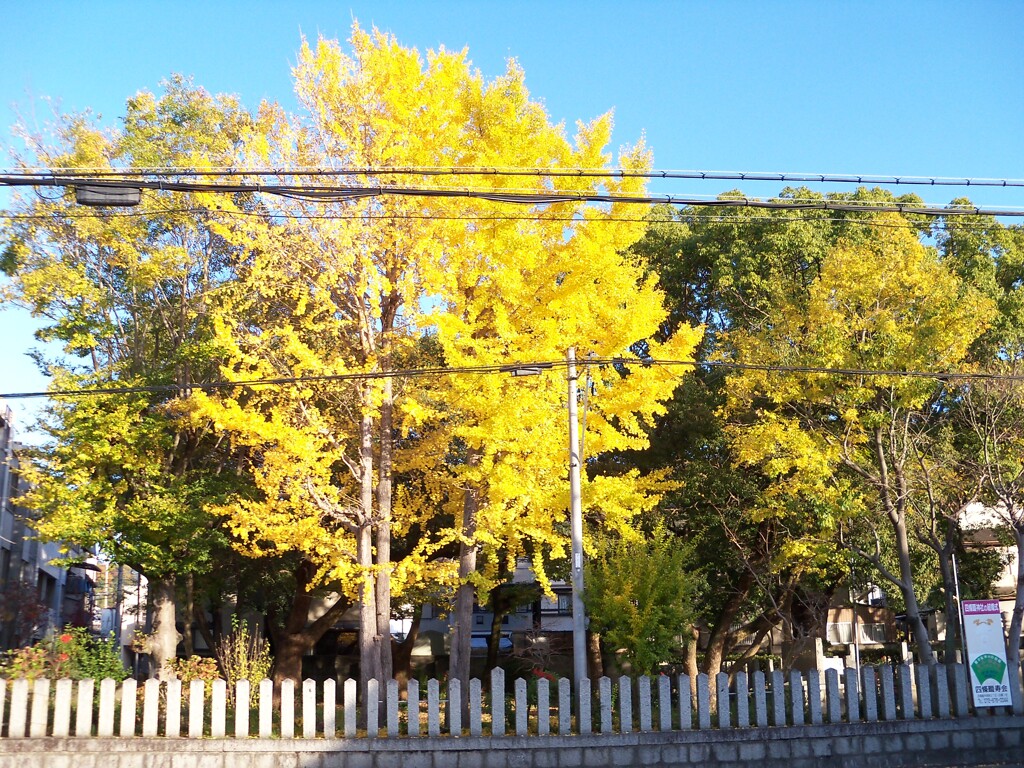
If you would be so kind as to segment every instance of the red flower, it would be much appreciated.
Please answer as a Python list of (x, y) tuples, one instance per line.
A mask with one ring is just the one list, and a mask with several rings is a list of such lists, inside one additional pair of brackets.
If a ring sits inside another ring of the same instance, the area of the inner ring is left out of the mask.
[(70, 657), (69, 654), (61, 652), (58, 657), (58, 660), (62, 662), (69, 660)]
[(59, 637), (60, 642), (66, 644), (72, 642), (73, 638), (71, 634), (65, 633)]

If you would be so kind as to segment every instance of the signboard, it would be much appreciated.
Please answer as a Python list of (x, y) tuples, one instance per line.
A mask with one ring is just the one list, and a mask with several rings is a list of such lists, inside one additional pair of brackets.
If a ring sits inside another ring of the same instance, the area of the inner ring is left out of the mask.
[(1008, 705), (1012, 704), (1000, 607), (998, 600), (963, 600), (963, 614), (972, 692), (975, 705), (987, 707)]

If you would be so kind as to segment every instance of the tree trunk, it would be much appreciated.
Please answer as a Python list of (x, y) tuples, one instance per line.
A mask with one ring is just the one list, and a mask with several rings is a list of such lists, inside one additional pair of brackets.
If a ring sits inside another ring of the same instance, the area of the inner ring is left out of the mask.
[(941, 576), (944, 592), (944, 607), (946, 619), (945, 634), (943, 649), (943, 659), (945, 663), (953, 663), (956, 658), (957, 643), (960, 625), (957, 605), (955, 597), (956, 587), (952, 572), (951, 551), (948, 546), (937, 550)]
[(300, 685), (302, 678), (302, 659), (306, 651), (311, 647), (302, 632), (297, 633), (281, 632), (275, 634), (275, 643), (272, 677), (275, 691), (279, 691), (281, 684), (284, 680), (291, 680)]
[(712, 681), (721, 670), (725, 651), (726, 643), (736, 617), (747, 597), (753, 582), (753, 576), (748, 572), (744, 572), (735, 591), (723, 607), (717, 618), (710, 636), (705, 656), (705, 672)]
[(404, 689), (411, 676), (411, 656), (419, 635), (423, 609), (421, 604), (415, 608), (409, 631), (402, 642), (392, 641), (393, 676), (399, 683), (400, 689)]
[(195, 611), (194, 592), (194, 576), (190, 573), (185, 578), (185, 599), (182, 613), (183, 617), (183, 635), (182, 639), (183, 649), (183, 654), (186, 659), (194, 655), (194, 647), (192, 629), (192, 623)]
[(900, 579), (899, 587), (904, 599), (908, 625), (914, 635), (920, 664), (933, 665), (936, 661), (931, 648), (926, 625), (922, 619), (914, 587), (912, 566), (910, 558), (910, 548), (904, 515), (899, 515), (897, 519), (891, 520), (896, 538), (897, 551), (899, 563)]
[(268, 624), (274, 647), (274, 658), (272, 674), (275, 690), (279, 692), (281, 682), (287, 679), (302, 683), (302, 658), (350, 606), (349, 600), (342, 596), (323, 614), (310, 624), (309, 613), (313, 598), (309, 590), (310, 583), (316, 572), (315, 565), (305, 560), (296, 570), (295, 576), (296, 584), (288, 614), (280, 627), (272, 619)]
[(376, 576), (375, 593), (376, 626), (379, 639), (380, 657), (380, 680), (390, 680), (393, 675), (392, 649), (390, 625), (391, 615), (391, 591), (390, 582), (391, 558), (392, 465), (393, 389), (391, 379), (384, 379), (384, 397), (382, 402), (379, 429), (379, 476), (377, 488), (377, 505), (376, 560), (378, 567)]
[(690, 680), (691, 696), (691, 700), (695, 700), (697, 695), (697, 687), (699, 670), (697, 658), (700, 633), (698, 626), (691, 626), (691, 638), (687, 646), (686, 670)]
[(494, 605), (495, 599), (492, 595), (492, 618), (488, 640), (485, 671), (485, 675), (498, 666), (498, 660), (500, 644), (502, 623), (508, 612), (500, 609)]
[(885, 447), (886, 443), (882, 427), (875, 426), (873, 433), (875, 463), (878, 471), (878, 478), (875, 482), (887, 517), (895, 534), (899, 569), (899, 588), (904, 599), (908, 625), (914, 634), (920, 663), (930, 665), (935, 664), (935, 657), (930, 645), (927, 629), (921, 617), (915, 591), (906, 518), (907, 501), (909, 494), (908, 483), (901, 461), (894, 461), (891, 466)]
[[(216, 640), (214, 634), (215, 629), (211, 627), (206, 618), (204, 606), (198, 603), (194, 608), (193, 618), (197, 629), (209, 649), (213, 650), (216, 646)], [(217, 620), (216, 615), (214, 619), (216, 627)]]
[(151, 578), (149, 582), (149, 597), (153, 610), (152, 634), (149, 639), (148, 647), (153, 663), (151, 675), (161, 680), (170, 680), (176, 678), (171, 663), (176, 654), (176, 647), (180, 637), (175, 626), (176, 613), (175, 608), (175, 581), (173, 575), (159, 578)]
[[(1016, 595), (1008, 632), (1007, 655), (1008, 665), (1011, 670), (1020, 670), (1020, 641), (1022, 626), (1024, 622), (1024, 555), (1024, 525), (1018, 524), (1013, 527), (1014, 537), (1017, 549), (1017, 572)], [(1011, 682), (1017, 675), (1012, 672)], [(1014, 699), (1018, 698), (1015, 692)], [(1016, 515), (1014, 519), (1020, 519)], [(1018, 705), (1015, 709), (1020, 709)]]
[(359, 630), (360, 678), (361, 690), (365, 692), (368, 681), (374, 679), (383, 682), (381, 669), (380, 636), (378, 631), (375, 592), (375, 580), (373, 576), (373, 539), (371, 527), (367, 525), (358, 530), (357, 555), (360, 566), (364, 569), (359, 610)]
[(596, 681), (603, 677), (605, 673), (603, 660), (601, 650), (601, 639), (600, 634), (592, 631), (588, 631), (586, 636), (587, 640), (587, 671), (590, 680)]
[(464, 542), (460, 545), (459, 566), (460, 585), (456, 592), (454, 620), (451, 632), (450, 678), (460, 680), (465, 695), (469, 685), (473, 610), (475, 599), (475, 588), (466, 578), (476, 571), (477, 550), (475, 545), (468, 545)]
[(382, 656), (380, 648), (381, 638), (378, 627), (374, 570), (373, 535), (373, 510), (374, 496), (373, 473), (372, 416), (373, 400), (370, 384), (365, 384), (363, 394), (363, 414), (360, 426), (360, 491), (361, 522), (357, 535), (357, 560), (362, 572), (362, 586), (360, 592), (359, 632), (360, 672), (360, 688), (365, 696), (368, 680), (375, 679), (383, 685), (381, 662)]
[[(462, 686), (464, 709), (468, 706), (468, 688), (469, 684), (473, 611), (475, 589), (469, 579), (476, 570), (477, 544), (475, 540), (479, 494), (478, 488), (471, 486), (465, 489), (461, 531), (462, 535), (459, 550), (459, 586), (456, 592), (454, 618), (451, 634), (450, 678), (459, 680)], [(471, 449), (467, 462), (474, 467), (479, 462), (479, 452)]]

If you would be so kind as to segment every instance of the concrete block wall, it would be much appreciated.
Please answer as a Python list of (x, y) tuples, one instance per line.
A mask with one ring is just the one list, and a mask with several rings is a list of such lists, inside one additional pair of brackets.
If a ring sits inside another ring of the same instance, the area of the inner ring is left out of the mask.
[(980, 718), (935, 720), (901, 720), (858, 723), (612, 734), (482, 737), (413, 737), (402, 739), (288, 739), (80, 738), (0, 739), (0, 768), (21, 768), (40, 765), (49, 768), (322, 768), (594, 768), (706, 766), (720, 768), (839, 768), (1013, 766), (1024, 764), (1024, 723), (1016, 716), (1004, 715)]

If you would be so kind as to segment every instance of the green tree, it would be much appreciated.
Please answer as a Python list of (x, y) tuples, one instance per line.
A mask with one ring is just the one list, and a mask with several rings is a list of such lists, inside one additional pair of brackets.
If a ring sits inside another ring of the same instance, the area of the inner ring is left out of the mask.
[(649, 534), (637, 533), (627, 536), (605, 536), (597, 538), (585, 568), (585, 602), (592, 630), (601, 634), (602, 643), (613, 652), (621, 656), (634, 674), (651, 674), (662, 664), (670, 661), (689, 637), (701, 577), (693, 571), (693, 552), (661, 525), (656, 525)]
[[(861, 521), (885, 520), (894, 538), (897, 568), (887, 568), (880, 550), (859, 550), (901, 594), (922, 663), (934, 660), (920, 613), (911, 555), (913, 478), (920, 425), (929, 418), (943, 385), (927, 378), (899, 375), (899, 371), (950, 370), (964, 365), (970, 345), (984, 332), (994, 314), (994, 305), (951, 271), (906, 228), (873, 230), (870, 242), (838, 242), (800, 300), (776, 304), (764, 328), (731, 330), (727, 339), (735, 360), (769, 366), (768, 370), (746, 370), (731, 379), (727, 408), (746, 417), (731, 429), (738, 460), (759, 465), (776, 478), (773, 487), (786, 496), (801, 492), (832, 505), (844, 497), (844, 474), (857, 484), (865, 513)], [(803, 366), (850, 369), (866, 373), (850, 376), (792, 371)], [(869, 371), (897, 371), (879, 376)]]
[[(868, 551), (879, 541), (876, 561), (893, 575), (900, 570), (895, 527), (875, 527), (865, 505), (877, 504), (880, 488), (856, 469), (870, 469), (874, 459), (862, 451), (854, 460), (844, 440), (835, 392), (846, 388), (855, 399), (876, 391), (881, 411), (886, 389), (849, 379), (848, 386), (822, 377), (750, 372), (733, 375), (718, 367), (697, 368), (696, 375), (682, 385), (652, 434), (652, 449), (627, 457), (632, 466), (668, 469), (680, 487), (663, 497), (662, 508), (673, 530), (695, 541), (715, 590), (702, 601), (701, 619), (709, 628), (706, 669), (713, 674), (735, 644), (736, 636), (779, 621), (796, 627), (797, 621), (782, 619), (778, 607), (788, 605), (787, 595), (827, 593), (847, 570), (838, 549), (841, 522), (844, 542)], [(879, 217), (870, 213), (729, 210), (726, 214), (663, 207), (653, 210), (648, 233), (632, 248), (648, 259), (668, 297), (670, 316), (663, 333), (671, 332), (673, 323), (698, 321), (708, 325), (699, 359), (717, 363), (836, 365), (843, 354), (826, 353), (825, 331), (814, 324), (812, 301), (823, 307), (823, 269), (841, 300), (847, 289), (831, 263), (841, 249), (871, 248), (895, 228), (905, 230), (908, 247), (919, 237), (937, 234), (942, 249), (941, 285), (949, 286), (945, 272), (958, 274), (960, 297), (969, 302), (995, 285), (1012, 285), (1015, 262), (1007, 233), (979, 234), (973, 225), (938, 230), (921, 217)], [(907, 538), (919, 595), (929, 591), (936, 559), (946, 573), (951, 550), (960, 544), (956, 516), (979, 489), (979, 474), (963, 462), (964, 430), (950, 428), (958, 394), (952, 387), (925, 387), (910, 421), (898, 421), (907, 411), (890, 411), (892, 423), (906, 428), (890, 433), (889, 480), (894, 459), (901, 479), (913, 493), (904, 494)], [(914, 289), (901, 296), (882, 289), (878, 315), (888, 312), (892, 325), (863, 323), (859, 339), (843, 331), (843, 323), (855, 327), (868, 313), (849, 305), (830, 315), (836, 326), (831, 340), (850, 349), (843, 362), (849, 367), (914, 367), (894, 329), (912, 327), (918, 318), (939, 338), (938, 325), (923, 317), (947, 297), (924, 309)], [(968, 365), (1014, 307), (1003, 303), (990, 331), (984, 332), (990, 304), (975, 305), (977, 323), (960, 328), (977, 339), (969, 352), (950, 356)], [(805, 189), (785, 189), (779, 197), (833, 199), (848, 202), (892, 202), (898, 199), (879, 189), (824, 195)], [(865, 294), (893, 275), (881, 277), (859, 274), (847, 282), (866, 285)], [(769, 391), (785, 382), (801, 404)], [(921, 349), (936, 344), (922, 327)], [(916, 359), (923, 367), (940, 363), (926, 355)], [(885, 341), (869, 353), (869, 335)], [(766, 385), (744, 389), (754, 379)], [(744, 340), (760, 339), (756, 349)]]
[[(1022, 492), (1024, 460), (1024, 393), (1016, 380), (1024, 364), (1024, 226), (1003, 226), (992, 217), (946, 216), (937, 241), (945, 262), (996, 306), (997, 312), (986, 332), (973, 341), (971, 357), (978, 371), (989, 376), (952, 389), (950, 413), (954, 421), (958, 455), (979, 488), (979, 499), (987, 505), (1002, 531), (1014, 542), (1019, 553), (1024, 542), (1024, 496)], [(1008, 631), (1008, 656), (1013, 670), (1018, 668), (1020, 657), (1019, 640), (1024, 622), (1024, 566), (1018, 556), (1016, 600)], [(972, 204), (962, 197), (950, 203), (951, 208)]]
[[(147, 575), (154, 612), (153, 634), (148, 646), (160, 677), (172, 675), (167, 663), (175, 654), (175, 587), (179, 576), (206, 572), (227, 544), (218, 522), (205, 513), (203, 504), (239, 484), (231, 451), (206, 425), (194, 427), (181, 418), (178, 403), (193, 383), (216, 372), (209, 313), (212, 292), (230, 277), (241, 253), (207, 229), (201, 212), (209, 201), (198, 195), (179, 198), (167, 193), (147, 193), (136, 215), (88, 211), (75, 205), (72, 189), (62, 195), (15, 198), (12, 208), (21, 216), (6, 223), (3, 300), (25, 306), (44, 323), (39, 339), (61, 343), (64, 354), (41, 362), (53, 378), (52, 390), (86, 390), (82, 396), (53, 398), (43, 425), (48, 440), (26, 473), (30, 489), (22, 502), (43, 514), (38, 529), (45, 538), (101, 548), (107, 555)], [(158, 96), (143, 91), (128, 101), (122, 132), (101, 131), (89, 115), (58, 116), (53, 137), (25, 134), (27, 149), (19, 165), (78, 171), (164, 166), (221, 167), (231, 165), (250, 118), (233, 97), (216, 97), (175, 76)], [(164, 387), (161, 392), (112, 394), (105, 389), (155, 386)]]

